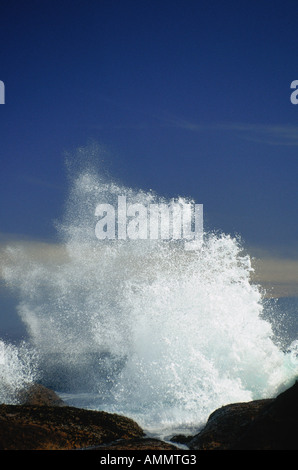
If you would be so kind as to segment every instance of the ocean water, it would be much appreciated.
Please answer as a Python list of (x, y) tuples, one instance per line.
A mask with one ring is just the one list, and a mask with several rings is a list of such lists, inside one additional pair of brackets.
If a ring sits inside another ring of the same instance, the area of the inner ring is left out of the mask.
[(98, 240), (95, 235), (95, 208), (98, 203), (114, 203), (118, 195), (125, 195), (130, 201), (144, 204), (161, 202), (156, 194), (126, 187), (102, 177), (93, 169), (86, 169), (73, 174), (63, 220), (57, 226), (57, 256), (32, 260), (25, 249), (8, 245), (5, 254), (7, 261), (3, 269), (4, 282), (18, 295), (17, 312), (27, 330), (27, 338), (18, 344), (0, 340), (0, 402), (16, 403), (16, 392), (26, 384), (37, 381), (52, 388), (71, 405), (119, 413), (133, 418), (149, 433), (166, 436), (174, 432), (197, 429), (204, 424), (212, 411), (225, 404), (273, 396), (294, 382), (298, 372), (297, 299), (267, 300), (263, 288), (251, 282), (252, 265), (250, 256), (245, 251), (240, 240), (223, 233), (204, 233), (204, 243), (200, 250), (185, 250), (183, 244), (173, 240)]

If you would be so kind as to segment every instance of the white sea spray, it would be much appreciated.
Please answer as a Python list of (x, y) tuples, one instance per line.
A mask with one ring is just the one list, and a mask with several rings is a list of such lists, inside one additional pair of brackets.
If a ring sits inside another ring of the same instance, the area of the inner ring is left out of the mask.
[(211, 412), (218, 407), (232, 402), (245, 401), (274, 395), (280, 386), (291, 382), (298, 370), (292, 354), (287, 354), (281, 350), (274, 340), (271, 324), (263, 318), (263, 293), (261, 288), (251, 282), (252, 269), (250, 256), (244, 250), (240, 240), (225, 234), (205, 233), (202, 249), (190, 251), (172, 240), (99, 240), (95, 235), (95, 208), (98, 203), (112, 203), (120, 195), (125, 195), (130, 201), (144, 204), (166, 202), (151, 191), (134, 190), (102, 177), (93, 170), (86, 169), (75, 174), (72, 180), (64, 218), (58, 227), (57, 249), (62, 255), (45, 260), (32, 259), (26, 250), (19, 247), (8, 247), (6, 254), (8, 261), (2, 272), (7, 283), (18, 292), (20, 299), (18, 311), (28, 330), (30, 346), (36, 354), (34, 367), (31, 360), (18, 362), (17, 350), (6, 346), (6, 354), (13, 365), (9, 370), (1, 368), (3, 384), (18, 388), (22, 383), (33, 379), (35, 366), (43, 382), (71, 399), (78, 405), (121, 413), (134, 418), (146, 429), (156, 432), (165, 429), (197, 426), (205, 422)]

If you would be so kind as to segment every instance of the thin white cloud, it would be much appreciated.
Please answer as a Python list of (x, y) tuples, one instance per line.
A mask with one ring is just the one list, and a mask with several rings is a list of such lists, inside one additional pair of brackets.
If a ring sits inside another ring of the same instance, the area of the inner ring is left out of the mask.
[(248, 140), (271, 145), (284, 146), (298, 146), (298, 126), (288, 125), (270, 125), (258, 124), (229, 122), (205, 124), (193, 122), (188, 120), (175, 117), (167, 117), (163, 119), (165, 126), (188, 130), (192, 132), (219, 131), (234, 132), (241, 138)]
[(284, 146), (298, 146), (298, 126), (288, 125), (273, 125), (251, 124), (235, 124), (231, 123), (230, 125), (227, 125), (227, 129), (241, 133), (242, 137), (248, 140), (254, 141), (271, 145)]

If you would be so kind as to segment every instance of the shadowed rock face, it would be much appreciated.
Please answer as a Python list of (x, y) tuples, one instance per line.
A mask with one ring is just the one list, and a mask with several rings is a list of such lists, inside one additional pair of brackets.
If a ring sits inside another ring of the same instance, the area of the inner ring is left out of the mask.
[(259, 416), (245, 432), (241, 434), (238, 438), (230, 447), (233, 450), (298, 450), (298, 381), (292, 387), (279, 395), (276, 399), (272, 401), (271, 405), (265, 408)]
[(298, 440), (297, 436), (298, 422), (298, 381), (293, 386), (273, 399), (258, 400), (245, 403), (238, 403), (225, 406), (217, 410), (211, 414), (204, 429), (190, 440), (188, 444), (189, 448), (203, 450), (298, 450)]
[(224, 406), (212, 413), (209, 417), (206, 425), (201, 432), (192, 438), (188, 443), (189, 447), (193, 449), (207, 450), (228, 449), (231, 443), (235, 441), (240, 433), (244, 432), (259, 415), (272, 400), (261, 400), (245, 403), (237, 403)]

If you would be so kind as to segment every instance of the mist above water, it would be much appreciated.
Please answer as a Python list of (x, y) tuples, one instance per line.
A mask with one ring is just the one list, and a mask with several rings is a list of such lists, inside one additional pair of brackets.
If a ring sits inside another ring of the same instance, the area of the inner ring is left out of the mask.
[[(6, 390), (20, 387), (22, 383), (38, 380), (54, 389), (75, 405), (116, 412), (132, 417), (144, 428), (151, 431), (199, 425), (205, 422), (211, 412), (224, 404), (273, 396), (281, 387), (291, 383), (298, 369), (292, 355), (283, 352), (269, 322), (263, 318), (263, 293), (260, 287), (251, 283), (251, 259), (244, 251), (240, 241), (226, 234), (205, 233), (202, 250), (185, 251), (183, 244), (168, 240), (98, 240), (95, 235), (95, 208), (98, 203), (114, 203), (118, 195), (125, 195), (130, 201), (145, 204), (161, 202), (155, 193), (128, 188), (102, 177), (93, 169), (84, 169), (73, 175), (64, 218), (57, 228), (57, 247), (61, 252), (61, 257), (40, 261), (31, 259), (24, 249), (7, 247), (8, 263), (4, 270), (5, 281), (17, 291), (20, 298), (18, 312), (28, 331), (29, 339), (26, 352), (9, 353), (10, 361), (19, 367), (0, 369), (7, 385), (0, 390), (3, 401), (11, 399)], [(2, 344), (2, 364), (8, 364), (8, 349), (13, 346)]]

